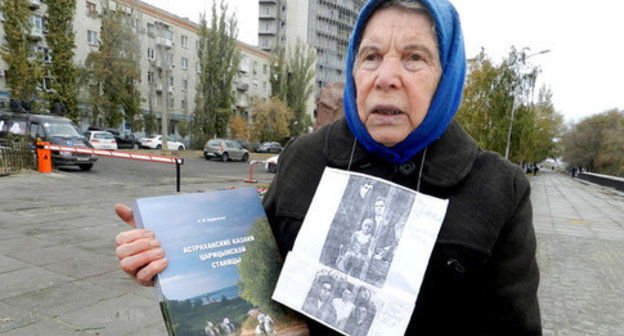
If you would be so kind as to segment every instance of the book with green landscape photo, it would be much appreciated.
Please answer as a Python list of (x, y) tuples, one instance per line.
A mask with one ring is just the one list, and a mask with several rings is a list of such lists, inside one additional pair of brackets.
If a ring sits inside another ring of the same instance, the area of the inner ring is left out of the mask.
[(169, 262), (167, 268), (156, 277), (155, 281), (161, 309), (169, 335), (307, 335), (307, 329), (302, 321), (271, 299), (281, 266), (279, 253), (256, 188), (237, 189), (136, 199), (134, 210), (137, 227), (151, 230), (160, 241)]

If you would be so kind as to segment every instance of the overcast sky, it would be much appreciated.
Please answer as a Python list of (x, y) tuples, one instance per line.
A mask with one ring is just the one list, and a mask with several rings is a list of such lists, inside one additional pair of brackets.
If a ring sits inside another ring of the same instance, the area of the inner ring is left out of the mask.
[[(482, 47), (496, 64), (507, 55), (512, 45), (518, 49), (529, 48), (531, 53), (547, 50), (551, 52), (529, 58), (530, 63), (541, 67), (542, 72), (538, 78), (537, 86), (547, 85), (552, 89), (554, 108), (565, 116), (566, 121), (577, 121), (584, 117), (613, 108), (624, 109), (624, 46), (622, 18), (624, 11), (624, 0), (595, 0), (591, 1), (569, 0), (451, 0), (460, 14), (465, 38), (467, 58), (474, 57)], [(257, 0), (227, 0), (231, 9), (235, 11), (240, 25), (239, 40), (253, 45), (257, 45), (258, 5)], [(200, 13), (209, 8), (212, 0), (142, 0), (181, 16), (197, 21)]]

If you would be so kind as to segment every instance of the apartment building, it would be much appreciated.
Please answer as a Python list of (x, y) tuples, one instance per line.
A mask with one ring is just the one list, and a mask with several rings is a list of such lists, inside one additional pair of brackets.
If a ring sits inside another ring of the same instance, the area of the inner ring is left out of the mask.
[[(166, 115), (169, 134), (176, 134), (179, 120), (191, 120), (195, 106), (195, 93), (199, 70), (198, 51), (199, 43), (197, 33), (199, 27), (196, 23), (140, 1), (119, 0), (124, 6), (124, 10), (130, 19), (137, 34), (139, 43), (141, 78), (139, 84), (142, 99), (141, 108), (145, 114), (151, 109), (157, 116), (160, 125), (160, 118)], [(266, 100), (270, 95), (269, 69), (271, 60), (270, 54), (260, 49), (238, 41), (241, 52), (241, 61), (232, 90), (236, 95), (236, 105), (231, 107), (235, 113), (249, 118), (253, 116), (253, 102), (254, 98)], [(90, 52), (97, 51), (99, 47), (101, 22), (99, 15), (102, 11), (103, 0), (77, 0), (76, 14), (74, 18), (75, 45), (75, 63), (82, 67)], [(45, 15), (47, 7), (39, 0), (30, 0), (33, 49), (41, 51), (45, 58), (47, 51), (45, 40)], [(0, 80), (0, 104), (9, 102), (10, 96), (6, 80)], [(0, 75), (5, 77), (7, 66), (0, 58)], [(81, 97), (81, 109), (87, 114), (89, 107), (85, 102), (85, 97)], [(89, 127), (86, 117), (80, 125), (84, 128)], [(109, 8), (115, 8), (116, 1), (109, 0)], [(49, 90), (44, 79), (40, 89)], [(0, 37), (5, 35), (0, 24)], [(46, 57), (45, 61), (52, 62), (51, 57)]]
[(316, 72), (316, 94), (325, 85), (334, 81), (344, 82), (345, 74), (345, 61), (349, 39), (360, 11), (365, 4), (366, 0), (259, 0), (259, 15), (258, 38), (259, 47), (268, 52), (272, 52), (278, 47), (292, 48), (296, 43), (297, 39), (315, 48), (317, 53)]

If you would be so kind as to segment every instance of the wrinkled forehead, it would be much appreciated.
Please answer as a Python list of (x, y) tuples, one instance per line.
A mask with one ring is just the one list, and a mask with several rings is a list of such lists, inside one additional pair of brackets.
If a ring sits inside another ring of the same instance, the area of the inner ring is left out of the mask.
[(403, 15), (407, 13), (410, 14), (420, 15), (426, 19), (429, 25), (429, 32), (436, 45), (438, 53), (439, 55), (439, 46), (436, 26), (433, 18), (428, 8), (424, 5), (417, 1), (390, 1), (384, 2), (382, 1), (373, 9), (371, 13), (366, 19), (366, 21), (361, 29), (355, 45), (355, 51), (359, 50), (362, 41), (367, 32), (367, 29), (372, 19), (382, 11), (390, 9), (396, 9), (394, 16), (395, 15)]

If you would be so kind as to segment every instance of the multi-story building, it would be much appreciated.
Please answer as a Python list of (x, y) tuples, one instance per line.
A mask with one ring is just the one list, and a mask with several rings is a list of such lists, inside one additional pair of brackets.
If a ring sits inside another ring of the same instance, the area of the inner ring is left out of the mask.
[[(140, 59), (141, 78), (139, 84), (142, 100), (141, 107), (144, 113), (154, 111), (159, 119), (158, 126), (163, 116), (167, 116), (168, 133), (173, 134), (177, 133), (177, 123), (181, 120), (191, 120), (195, 106), (195, 94), (199, 71), (198, 51), (199, 43), (197, 33), (199, 26), (195, 23), (162, 10), (141, 1), (111, 0), (109, 4), (110, 8), (115, 8), (115, 2), (126, 4), (124, 8), (137, 34)], [(241, 52), (241, 61), (232, 91), (236, 93), (236, 104), (232, 108), (235, 113), (248, 117), (253, 117), (253, 97), (266, 100), (270, 95), (269, 70), (271, 59), (270, 53), (238, 41)], [(96, 0), (77, 0), (76, 12), (74, 17), (75, 47), (75, 64), (82, 67), (90, 52), (97, 51), (99, 47), (101, 23), (102, 1)], [(40, 51), (48, 62), (54, 61), (47, 54), (47, 47), (45, 41), (45, 15), (47, 6), (39, 0), (29, 0), (31, 5), (32, 40), (34, 49)], [(6, 79), (7, 65), (0, 58), (0, 75), (4, 76), (6, 80), (0, 80), (0, 101), (8, 102), (10, 96)], [(88, 111), (89, 107), (82, 96), (81, 109)], [(45, 79), (40, 89), (47, 90)], [(86, 120), (80, 125), (85, 129), (88, 125)], [(0, 36), (4, 36), (1, 24)]]
[(350, 35), (357, 19), (359, 12), (365, 4), (366, 0), (259, 0), (259, 14), (258, 39), (259, 47), (268, 52), (274, 51), (277, 47), (292, 48), (298, 40), (315, 48), (317, 53), (316, 72), (316, 94), (322, 87), (331, 82), (338, 81), (344, 82), (345, 74), (345, 62)]

